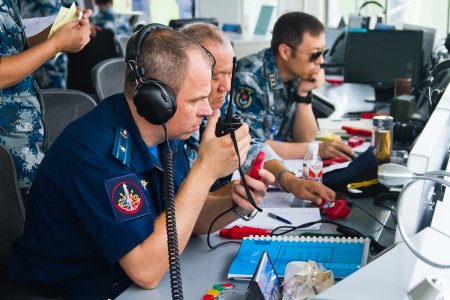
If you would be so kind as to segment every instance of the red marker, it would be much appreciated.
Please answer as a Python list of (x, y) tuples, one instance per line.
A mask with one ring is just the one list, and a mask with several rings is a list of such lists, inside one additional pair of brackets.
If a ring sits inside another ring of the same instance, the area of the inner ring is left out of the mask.
[(359, 128), (347, 126), (342, 126), (342, 129), (346, 131), (348, 134), (353, 135), (357, 135), (361, 136), (370, 137), (372, 136), (372, 131), (370, 130)]
[(266, 236), (270, 234), (270, 232), (268, 229), (256, 228), (257, 227), (241, 226), (236, 225), (231, 228), (225, 228), (220, 230), (219, 233), (221, 237), (223, 237), (235, 239), (241, 239), (245, 237), (247, 237), (251, 235), (255, 235)]

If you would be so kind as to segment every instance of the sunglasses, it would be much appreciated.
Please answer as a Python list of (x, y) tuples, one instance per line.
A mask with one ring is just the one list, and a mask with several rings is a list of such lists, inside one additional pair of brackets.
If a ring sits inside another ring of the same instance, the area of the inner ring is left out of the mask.
[(297, 48), (285, 43), (288, 47), (300, 53), (305, 55), (309, 55), (309, 60), (310, 62), (314, 62), (320, 58), (320, 57), (326, 53), (328, 49), (323, 49), (320, 51), (315, 52), (311, 53), (309, 52), (305, 52), (301, 50), (297, 49)]

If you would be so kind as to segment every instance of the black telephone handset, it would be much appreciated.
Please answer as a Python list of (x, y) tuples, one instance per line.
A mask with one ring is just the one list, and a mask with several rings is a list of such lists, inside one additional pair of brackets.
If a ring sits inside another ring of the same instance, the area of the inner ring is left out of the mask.
[[(236, 57), (233, 57), (233, 64), (231, 80), (231, 87), (229, 101), (226, 114), (224, 117), (220, 117), (216, 125), (216, 129), (215, 133), (217, 137), (220, 137), (229, 134), (231, 134), (232, 139), (235, 150), (239, 159), (239, 152), (236, 140), (233, 132), (241, 126), (243, 122), (241, 117), (237, 114), (233, 114), (232, 108), (234, 79), (235, 71)], [(246, 194), (248, 200), (252, 206), (256, 209), (261, 212), (263, 210), (258, 207), (253, 198), (249, 190), (248, 186), (246, 182), (245, 176), (241, 168), (240, 158), (238, 170), (240, 174), (241, 178)]]
[(217, 137), (220, 137), (230, 133), (235, 130), (239, 128), (242, 124), (242, 119), (238, 114), (233, 114), (232, 107), (233, 95), (234, 77), (235, 71), (236, 57), (233, 57), (233, 62), (231, 82), (231, 88), (230, 92), (229, 101), (226, 114), (224, 117), (220, 117), (216, 125), (216, 129), (215, 133)]

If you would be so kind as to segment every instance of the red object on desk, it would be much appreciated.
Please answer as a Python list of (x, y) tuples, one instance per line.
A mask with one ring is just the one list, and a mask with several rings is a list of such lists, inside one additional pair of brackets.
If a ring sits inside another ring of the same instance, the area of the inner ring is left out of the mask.
[(337, 199), (339, 200), (331, 201), (323, 201), (321, 205), (319, 207), (320, 210), (327, 214), (328, 218), (332, 220), (334, 219), (347, 217), (350, 212), (350, 209), (347, 204), (347, 201), (343, 199)]
[(357, 135), (361, 136), (370, 137), (372, 136), (372, 131), (370, 130), (359, 128), (347, 126), (343, 125), (345, 126), (342, 126), (342, 129), (346, 131), (348, 134), (353, 135)]
[(344, 157), (338, 157), (331, 159), (323, 160), (323, 166), (326, 167), (335, 164), (342, 163), (348, 161), (348, 158)]
[(257, 228), (255, 227), (243, 226), (236, 225), (230, 228), (225, 228), (220, 230), (219, 233), (220, 236), (223, 237), (235, 239), (241, 239), (245, 237), (247, 237), (251, 235), (260, 235), (265, 236), (270, 235), (270, 231), (267, 229)]
[(353, 148), (358, 146), (364, 143), (365, 142), (364, 138), (360, 137), (352, 137), (348, 139), (348, 145)]

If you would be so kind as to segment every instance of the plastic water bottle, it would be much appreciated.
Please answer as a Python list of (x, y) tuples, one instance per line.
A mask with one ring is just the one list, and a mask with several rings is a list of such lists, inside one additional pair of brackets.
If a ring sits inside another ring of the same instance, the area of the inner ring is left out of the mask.
[(318, 153), (318, 144), (314, 143), (309, 143), (307, 149), (308, 151), (303, 161), (303, 178), (306, 179), (314, 180), (322, 182), (322, 175), (323, 163)]

